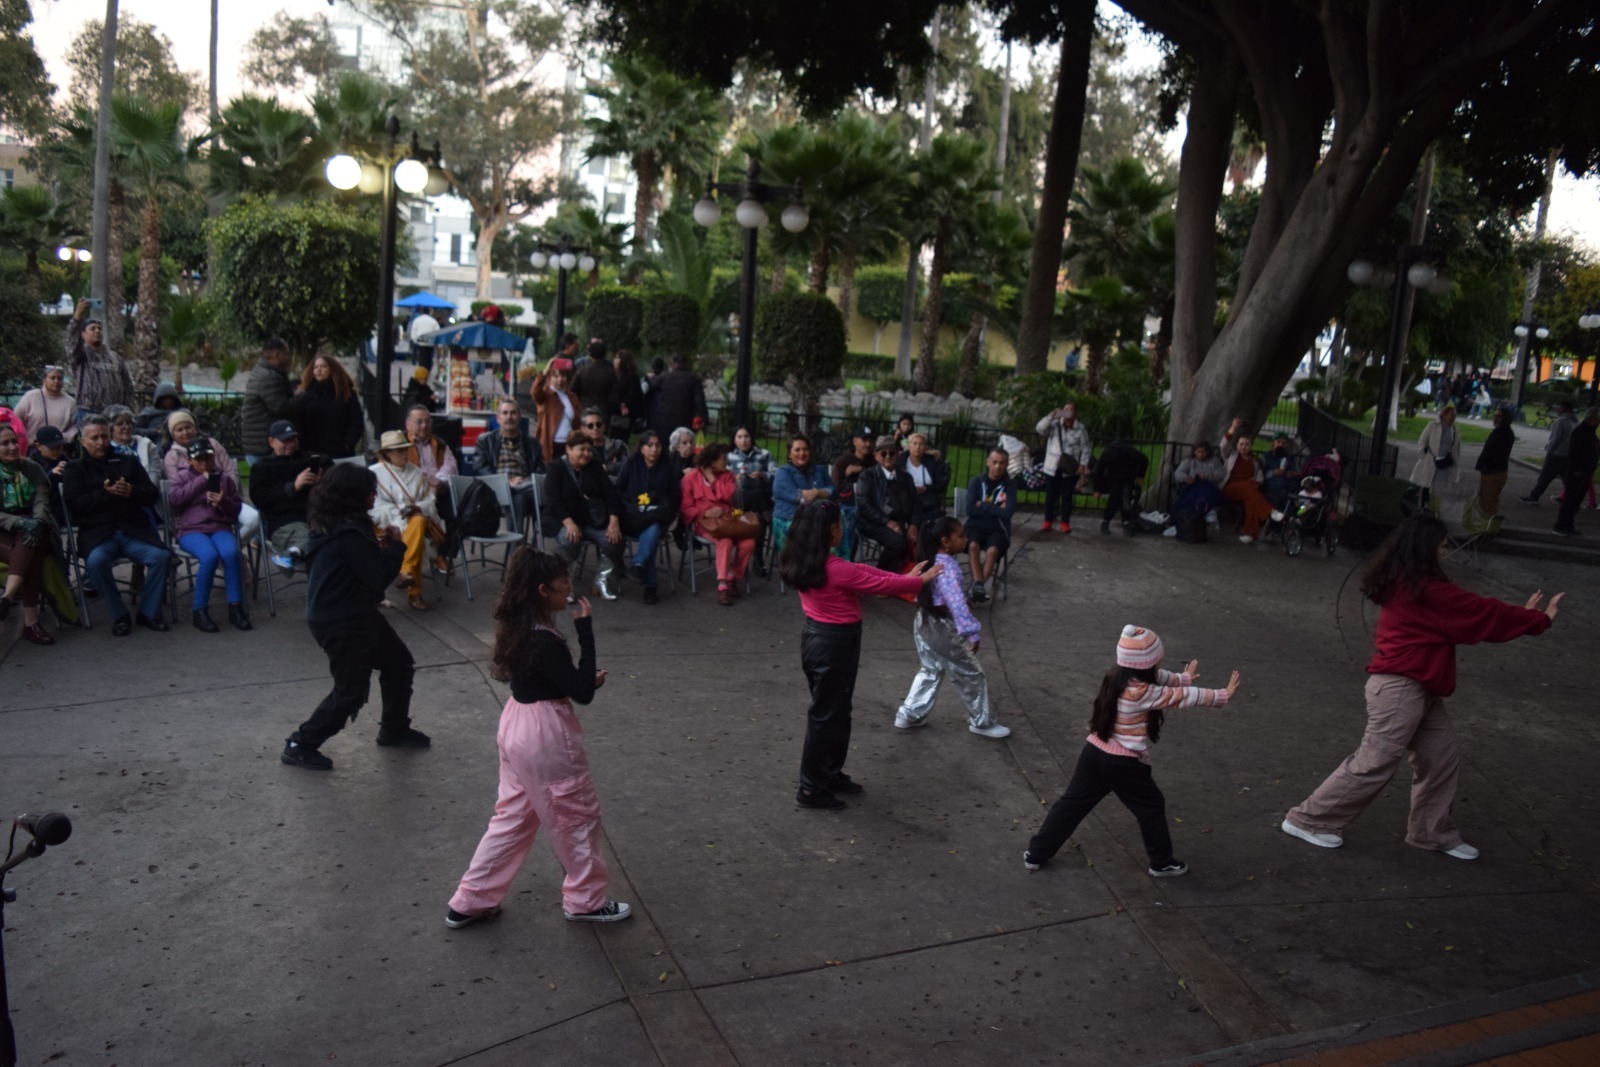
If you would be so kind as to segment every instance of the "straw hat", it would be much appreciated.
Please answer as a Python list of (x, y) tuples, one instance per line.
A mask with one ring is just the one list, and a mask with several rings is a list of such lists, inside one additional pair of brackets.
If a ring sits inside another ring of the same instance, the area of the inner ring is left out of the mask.
[(380, 442), (379, 452), (383, 452), (408, 450), (411, 446), (411, 442), (403, 431), (391, 430), (383, 433)]

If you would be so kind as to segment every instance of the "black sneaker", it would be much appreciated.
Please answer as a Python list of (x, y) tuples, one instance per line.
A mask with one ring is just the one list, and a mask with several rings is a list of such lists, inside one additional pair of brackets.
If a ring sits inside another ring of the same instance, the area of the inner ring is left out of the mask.
[(429, 736), (408, 726), (402, 731), (392, 731), (381, 727), (377, 739), (377, 745), (416, 748), (425, 748), (430, 747), (431, 743)]
[(1167, 864), (1160, 867), (1152, 867), (1148, 869), (1148, 874), (1153, 877), (1161, 878), (1182, 876), (1188, 874), (1188, 865), (1183, 862), (1175, 859)]
[(644, 567), (636, 563), (629, 567), (629, 575), (635, 582), (641, 585), (647, 585)]
[(1044, 861), (1035, 857), (1030, 851), (1025, 850), (1022, 857), (1024, 866), (1028, 871), (1036, 871), (1041, 869)]
[(132, 624), (132, 616), (124, 614), (113, 623), (111, 630), (112, 635), (116, 637), (124, 637), (131, 634)]
[(1536, 505), (1540, 503), (1539, 499), (1533, 497), (1526, 496), (1518, 498), (1519, 502), (1531, 505)]
[(315, 749), (306, 747), (296, 741), (287, 741), (280, 760), (285, 764), (311, 770), (333, 770), (333, 761)]
[(830, 790), (837, 793), (850, 794), (859, 794), (864, 792), (864, 787), (846, 774), (841, 773), (833, 777), (829, 784)]
[(460, 913), (452, 909), (447, 909), (445, 924), (452, 929), (458, 929), (472, 924), (479, 921), (488, 919), (498, 915), (501, 910), (499, 906), (494, 906), (480, 912), (469, 914)]
[(1110, 524), (1109, 520), (1101, 521), (1100, 528), (1100, 532), (1103, 534), (1110, 534)]
[(829, 810), (842, 809), (847, 805), (829, 790), (801, 788), (796, 795), (796, 801), (801, 807)]
[(608, 901), (604, 906), (593, 911), (582, 913), (563, 912), (566, 920), (572, 922), (586, 922), (605, 923), (621, 921), (631, 916), (631, 907), (626, 903), (615, 901)]
[(658, 603), (657, 587), (648, 585), (644, 587), (643, 596), (643, 603), (647, 605), (653, 605)]
[(156, 632), (168, 632), (171, 628), (159, 613), (151, 618), (141, 614), (135, 616), (135, 624)]

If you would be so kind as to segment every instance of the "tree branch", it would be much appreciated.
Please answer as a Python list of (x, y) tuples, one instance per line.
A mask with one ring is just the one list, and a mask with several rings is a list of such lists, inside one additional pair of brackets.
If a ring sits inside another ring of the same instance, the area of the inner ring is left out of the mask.
[(1423, 68), (1398, 97), (1399, 106), (1406, 110), (1417, 106), (1442, 85), (1455, 79), (1460, 73), (1501, 55), (1528, 41), (1550, 24), (1572, 0), (1542, 0), (1534, 10), (1525, 17), (1507, 24), (1487, 31), (1475, 38), (1458, 36), (1450, 27), (1444, 27), (1448, 39), (1439, 43), (1457, 42), (1438, 61)]

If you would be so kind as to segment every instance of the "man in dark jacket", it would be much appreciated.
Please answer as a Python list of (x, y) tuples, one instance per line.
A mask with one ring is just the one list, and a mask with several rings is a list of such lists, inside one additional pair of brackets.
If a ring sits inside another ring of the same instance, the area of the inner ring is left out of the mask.
[(709, 419), (703, 384), (699, 377), (687, 369), (685, 359), (681, 354), (673, 355), (671, 370), (659, 377), (652, 386), (655, 401), (653, 426), (664, 439), (669, 438), (672, 431), (680, 427), (690, 427), (696, 415), (704, 420)]
[(594, 590), (606, 600), (618, 599), (612, 579), (621, 562), (624, 542), (621, 526), (622, 503), (617, 487), (605, 474), (601, 463), (594, 455), (592, 438), (584, 430), (574, 430), (566, 440), (566, 457), (550, 464), (547, 474), (544, 520), (546, 536), (554, 535), (554, 550), (570, 561), (576, 561), (586, 540), (599, 549), (602, 561)]
[(514, 399), (504, 397), (499, 403), (496, 428), (479, 435), (476, 441), (473, 469), (478, 476), (506, 473), (511, 491), (517, 495), (517, 515), (525, 517), (535, 515), (534, 477), (547, 469), (541, 442), (532, 434), (529, 422)]
[[(131, 633), (132, 622), (158, 632), (170, 629), (161, 614), (170, 556), (144, 510), (159, 503), (159, 492), (137, 459), (112, 453), (109, 422), (101, 415), (86, 416), (80, 434), (84, 456), (68, 464), (62, 481), (70, 518), (78, 526), (77, 547), (85, 562), (94, 588), (115, 616), (111, 634), (120, 637)], [(145, 566), (146, 576), (136, 618), (132, 618), (117, 589), (114, 566), (123, 557)]]
[(332, 770), (333, 762), (319, 751), (321, 745), (356, 717), (369, 696), (372, 671), (378, 670), (382, 707), (378, 745), (417, 748), (430, 747), (430, 737), (411, 727), (409, 712), (415, 663), (409, 650), (379, 610), (387, 588), (400, 572), (406, 549), (398, 529), (389, 527), (376, 537), (368, 513), (376, 498), (376, 478), (367, 468), (345, 464), (335, 465), (321, 481), (311, 503), (318, 527), (306, 548), (309, 565), (306, 617), (313, 636), (328, 658), (334, 688), (286, 742), (281, 762), (311, 770)]
[(989, 597), (987, 584), (1009, 547), (1017, 492), (1007, 473), (1010, 456), (1005, 449), (996, 447), (986, 456), (986, 472), (972, 478), (968, 485), (966, 499), (967, 514), (965, 529), (969, 539), (969, 564), (973, 579), (968, 595), (977, 602), (987, 601)]
[(1591, 408), (1571, 435), (1566, 467), (1563, 473), (1563, 493), (1560, 503), (1560, 509), (1554, 531), (1562, 536), (1571, 537), (1579, 536), (1575, 524), (1576, 513), (1590, 486), (1596, 466), (1600, 461), (1600, 443), (1597, 439), (1597, 428), (1600, 424), (1600, 409)]
[(287, 342), (272, 337), (263, 344), (261, 354), (246, 383), (246, 394), (241, 406), (241, 442), (246, 458), (252, 467), (269, 453), (267, 441), (269, 428), (277, 421), (285, 417), (293, 397), (293, 389), (288, 373), (291, 358)]
[(1479, 474), (1478, 501), (1485, 516), (1499, 515), (1500, 496), (1508, 478), (1510, 456), (1515, 437), (1509, 423), (1509, 411), (1504, 408), (1496, 408), (1493, 414), (1493, 426), (1479, 454), (1475, 467)]
[(860, 475), (855, 490), (858, 527), (862, 535), (883, 546), (877, 565), (882, 569), (898, 573), (914, 551), (918, 530), (916, 525), (917, 503), (909, 475), (896, 469), (898, 450), (893, 436), (878, 437), (874, 449), (876, 465)]
[(1145, 454), (1120, 440), (1114, 440), (1103, 452), (1092, 468), (1095, 492), (1104, 495), (1106, 500), (1101, 527), (1101, 533), (1109, 533), (1111, 517), (1120, 510), (1125, 535), (1132, 536), (1137, 528), (1137, 486), (1148, 470), (1149, 460)]
[(605, 345), (600, 342), (592, 342), (589, 347), (589, 359), (577, 368), (571, 382), (571, 389), (578, 396), (580, 408), (587, 409), (593, 407), (601, 409), (608, 427), (620, 401), (620, 379), (610, 360), (606, 358)]
[(252, 503), (259, 512), (273, 550), (275, 562), (289, 570), (294, 566), (293, 556), (304, 555), (311, 536), (308, 524), (308, 504), (311, 493), (322, 477), (322, 465), (313, 465), (313, 457), (300, 453), (298, 432), (289, 420), (278, 420), (269, 427), (267, 438), (272, 454), (253, 462), (250, 472), (250, 494)]
[(1544, 492), (1552, 482), (1561, 476), (1567, 467), (1571, 437), (1578, 424), (1573, 413), (1573, 402), (1563, 399), (1557, 403), (1557, 417), (1551, 425), (1545, 447), (1545, 458), (1533, 488), (1528, 495), (1518, 499), (1527, 504), (1538, 504)]

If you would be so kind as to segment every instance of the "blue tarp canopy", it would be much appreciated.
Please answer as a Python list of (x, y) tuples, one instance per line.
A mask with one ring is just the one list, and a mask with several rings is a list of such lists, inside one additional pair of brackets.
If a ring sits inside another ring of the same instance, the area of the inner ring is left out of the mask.
[(396, 302), (395, 306), (403, 308), (426, 308), (455, 309), (454, 303), (447, 301), (428, 292), (422, 291), (405, 298)]
[(469, 322), (444, 329), (421, 339), (422, 343), (435, 346), (474, 349), (498, 349), (520, 352), (525, 349), (527, 342), (525, 338), (484, 322)]

